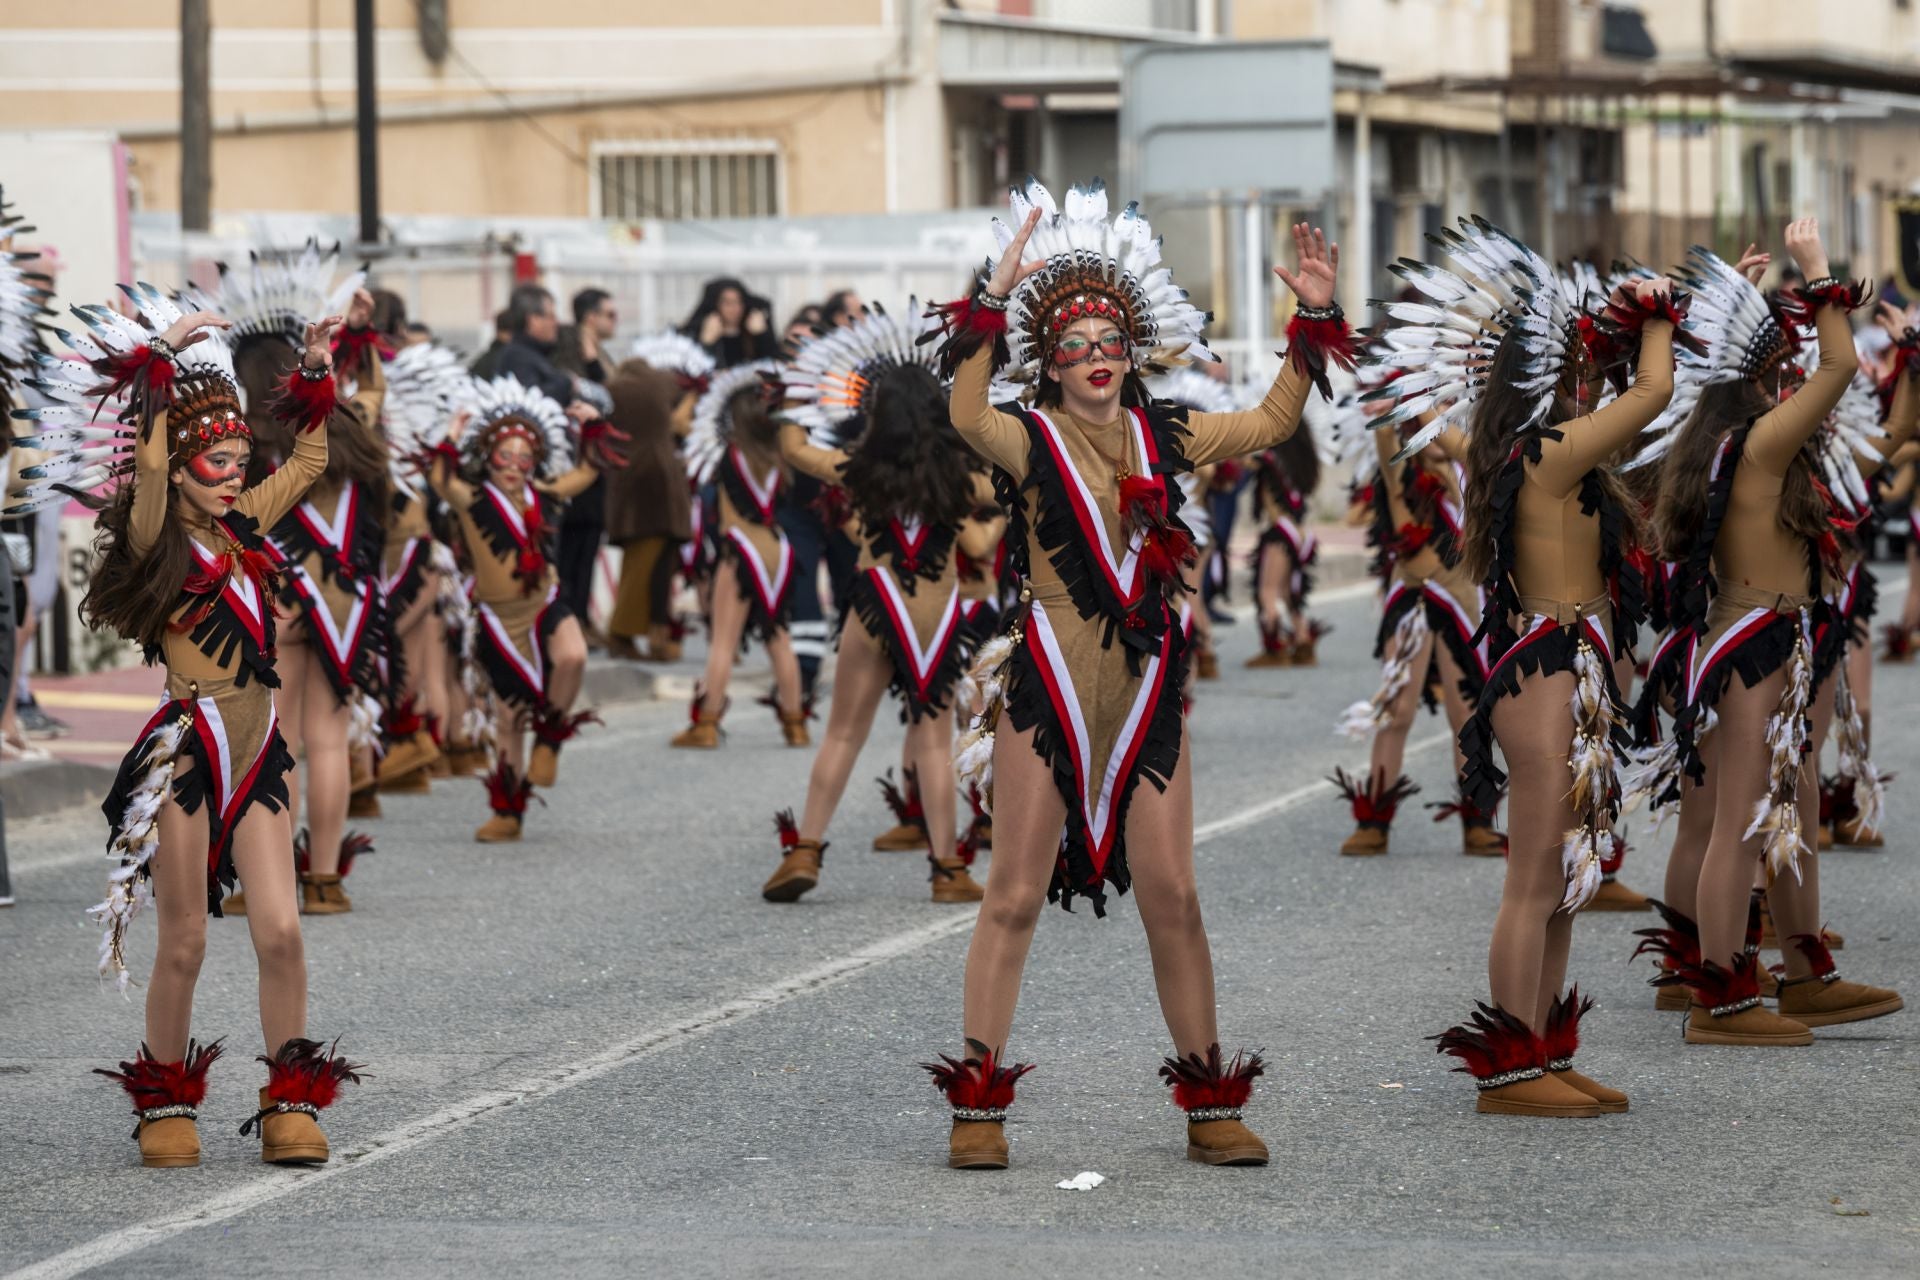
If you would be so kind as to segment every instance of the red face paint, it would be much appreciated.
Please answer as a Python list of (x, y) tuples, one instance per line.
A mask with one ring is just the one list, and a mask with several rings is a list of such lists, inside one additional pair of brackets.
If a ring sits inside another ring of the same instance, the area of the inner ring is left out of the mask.
[(247, 460), (245, 456), (222, 450), (214, 450), (194, 455), (187, 463), (187, 472), (197, 483), (210, 488), (218, 487), (244, 475)]
[(497, 448), (489, 455), (489, 462), (492, 467), (499, 470), (508, 470), (526, 473), (532, 471), (533, 461), (531, 454)]

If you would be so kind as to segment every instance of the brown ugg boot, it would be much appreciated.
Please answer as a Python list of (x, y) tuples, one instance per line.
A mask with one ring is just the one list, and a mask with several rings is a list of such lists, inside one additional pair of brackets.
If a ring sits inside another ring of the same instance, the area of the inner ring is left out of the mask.
[(1438, 1052), (1460, 1058), (1463, 1065), (1453, 1069), (1473, 1075), (1477, 1091), (1476, 1109), (1479, 1113), (1557, 1118), (1591, 1118), (1601, 1114), (1595, 1099), (1546, 1072), (1544, 1043), (1523, 1021), (1494, 1006), (1479, 1002), (1469, 1020), (1434, 1037)]
[(1195, 665), (1196, 677), (1201, 680), (1214, 681), (1220, 678), (1217, 652), (1210, 648), (1198, 650)]
[(301, 892), (301, 913), (307, 915), (349, 913), (352, 909), (352, 903), (342, 889), (342, 876), (338, 874), (304, 873), (299, 876)]
[(976, 850), (969, 839), (962, 839), (956, 843), (955, 855), (950, 860), (942, 860), (929, 853), (931, 900), (935, 903), (974, 903), (984, 899), (985, 888), (972, 878), (970, 871), (976, 856)]
[(1856, 818), (1847, 821), (1836, 823), (1832, 830), (1830, 843), (1852, 848), (1882, 848), (1885, 843), (1883, 834), (1877, 830), (1864, 827), (1860, 819)]
[(1912, 634), (1898, 623), (1889, 623), (1884, 626), (1885, 649), (1882, 655), (1882, 660), (1889, 663), (1903, 664), (1910, 663), (1913, 659)]
[(647, 661), (646, 657), (635, 643), (635, 637), (609, 632), (607, 648), (607, 655), (612, 659), (631, 662)]
[(474, 743), (459, 739), (450, 739), (443, 757), (452, 776), (467, 776), (486, 773), (488, 767), (486, 750)]
[(1376, 856), (1389, 851), (1389, 832), (1400, 803), (1419, 790), (1404, 774), (1389, 785), (1383, 772), (1372, 772), (1364, 785), (1337, 766), (1331, 779), (1349, 804), (1357, 826), (1356, 831), (1342, 844), (1340, 852), (1346, 856)]
[(380, 792), (387, 794), (418, 795), (429, 794), (431, 790), (430, 775), (431, 765), (401, 775), (383, 778), (379, 785)]
[(930, 839), (919, 793), (916, 770), (903, 766), (903, 786), (895, 786), (892, 768), (876, 781), (882, 791), (883, 798), (896, 819), (896, 825), (875, 838), (872, 849), (877, 852), (898, 852), (926, 850), (930, 848)]
[(354, 819), (377, 819), (382, 817), (382, 806), (377, 792), (371, 789), (350, 793), (347, 817)]
[(1297, 634), (1293, 637), (1289, 653), (1289, 665), (1297, 667), (1317, 667), (1317, 642), (1327, 629), (1324, 625), (1318, 622), (1311, 622), (1307, 633), (1304, 638)]
[(1187, 1114), (1187, 1157), (1190, 1161), (1214, 1165), (1266, 1165), (1270, 1157), (1265, 1143), (1242, 1122), (1242, 1110), (1250, 1099), (1253, 1080), (1265, 1072), (1260, 1054), (1238, 1051), (1232, 1060), (1224, 1060), (1220, 1046), (1215, 1042), (1204, 1055), (1197, 1053), (1164, 1059), (1158, 1075), (1171, 1087), (1173, 1103)]
[(333, 1048), (308, 1039), (289, 1039), (273, 1056), (257, 1058), (268, 1066), (268, 1083), (259, 1093), (259, 1109), (239, 1130), (244, 1137), (258, 1129), (262, 1142), (262, 1161), (276, 1164), (315, 1164), (327, 1162), (331, 1150), (317, 1122), (318, 1113), (334, 1103), (341, 1084), (359, 1083), (361, 1066), (333, 1053)]
[(443, 750), (426, 771), (428, 778), (445, 778), (454, 776), (450, 755), (448, 751)]
[(1809, 1027), (1827, 1026), (1887, 1016), (1904, 1008), (1903, 1000), (1895, 991), (1843, 980), (1837, 970), (1829, 950), (1817, 937), (1802, 934), (1792, 940), (1809, 962), (1813, 972), (1805, 978), (1778, 981), (1779, 1014)]
[(492, 815), (475, 833), (476, 843), (514, 842), (521, 839), (524, 815), (533, 794), (530, 782), (518, 776), (508, 763), (502, 759), (484, 779)]
[(393, 742), (381, 759), (375, 774), (376, 782), (383, 785), (423, 769), (432, 764), (440, 754), (429, 735), (422, 730)]
[(535, 741), (527, 765), (527, 781), (536, 787), (549, 788), (557, 784), (559, 753), (565, 743), (575, 738), (585, 725), (602, 723), (596, 712), (589, 710), (571, 713), (553, 704), (544, 704), (533, 714), (532, 725)]
[(820, 879), (824, 852), (829, 842), (801, 839), (791, 810), (781, 810), (775, 818), (782, 854), (781, 862), (771, 877), (762, 886), (762, 896), (768, 902), (794, 902), (816, 886)]
[(721, 744), (720, 715), (697, 707), (692, 722), (671, 740), (670, 747), (685, 749), (715, 749)]
[(1033, 1068), (1032, 1064), (1001, 1065), (998, 1054), (977, 1041), (968, 1040), (968, 1057), (959, 1061), (942, 1054), (939, 1062), (920, 1064), (932, 1075), (934, 1086), (943, 1092), (953, 1112), (948, 1164), (954, 1169), (1006, 1169), (1010, 1154), (1003, 1127), (1006, 1115), (1014, 1100), (1016, 1082)]
[(1598, 912), (1644, 912), (1652, 909), (1650, 898), (1631, 889), (1620, 882), (1617, 877), (1605, 876), (1594, 896), (1579, 910)]
[(1656, 1010), (1662, 1012), (1686, 1011), (1691, 1005), (1691, 994), (1683, 984), (1656, 987)]
[(779, 722), (781, 726), (784, 744), (789, 747), (807, 747), (811, 745), (811, 740), (807, 722), (811, 717), (809, 711), (803, 710), (796, 712), (779, 711)]
[(1805, 1024), (1775, 1014), (1762, 1008), (1756, 961), (1752, 954), (1741, 954), (1730, 970), (1708, 959), (1682, 969), (1680, 975), (1690, 989), (1693, 1001), (1684, 1033), (1685, 1042), (1692, 1044), (1761, 1047), (1811, 1045), (1814, 1037)]
[(1544, 1033), (1541, 1037), (1548, 1076), (1590, 1097), (1602, 1114), (1625, 1113), (1629, 1108), (1629, 1099), (1623, 1092), (1601, 1085), (1573, 1068), (1573, 1059), (1579, 1043), (1578, 1029), (1580, 1021), (1593, 1006), (1593, 1000), (1580, 997), (1577, 985), (1551, 1004)]
[(1260, 623), (1261, 647), (1260, 652), (1246, 660), (1244, 667), (1251, 669), (1291, 666), (1287, 643), (1277, 624)]
[(237, 889), (222, 902), (222, 911), (224, 915), (231, 917), (245, 917), (247, 913), (247, 904), (244, 889)]
[(1494, 827), (1497, 811), (1497, 801), (1492, 808), (1482, 809), (1457, 785), (1453, 800), (1430, 803), (1425, 807), (1435, 812), (1434, 822), (1439, 823), (1457, 817), (1462, 825), (1462, 853), (1467, 856), (1504, 857), (1508, 851), (1507, 835)]
[(118, 1072), (95, 1068), (93, 1072), (119, 1083), (132, 1101), (138, 1121), (133, 1137), (138, 1141), (143, 1165), (151, 1168), (194, 1167), (200, 1163), (200, 1146), (196, 1129), (197, 1109), (205, 1100), (207, 1069), (222, 1055), (221, 1041), (204, 1046), (190, 1040), (183, 1060), (171, 1063), (154, 1062), (144, 1043), (134, 1061), (121, 1063)]

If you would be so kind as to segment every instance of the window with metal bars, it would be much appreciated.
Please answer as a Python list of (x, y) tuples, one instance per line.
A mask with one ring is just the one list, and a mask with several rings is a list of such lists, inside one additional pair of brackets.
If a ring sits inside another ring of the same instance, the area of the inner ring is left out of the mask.
[(711, 140), (603, 143), (595, 145), (596, 216), (619, 220), (647, 218), (684, 219), (762, 217), (779, 216), (783, 206), (780, 155), (776, 145), (749, 140)]

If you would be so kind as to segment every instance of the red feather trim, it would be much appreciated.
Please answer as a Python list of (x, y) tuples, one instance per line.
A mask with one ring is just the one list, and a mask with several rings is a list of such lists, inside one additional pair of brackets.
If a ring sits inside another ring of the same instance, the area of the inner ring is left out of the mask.
[(1810, 964), (1813, 978), (1823, 978), (1837, 970), (1829, 948), (1819, 934), (1794, 934), (1789, 938)]
[(1141, 565), (1153, 578), (1169, 582), (1180, 579), (1184, 567), (1192, 563), (1197, 555), (1191, 536), (1183, 530), (1167, 525), (1148, 530), (1144, 535), (1141, 553)]
[(335, 380), (332, 376), (309, 380), (297, 365), (283, 380), (274, 410), (281, 418), (302, 431), (311, 431), (327, 420), (337, 406), (337, 390)]
[(310, 834), (308, 828), (302, 827), (294, 834), (292, 846), (297, 874), (305, 875), (309, 872)]
[(988, 821), (990, 817), (984, 805), (982, 796), (978, 786), (970, 783), (965, 797), (971, 811), (973, 821), (978, 824)]
[(1665, 926), (1636, 930), (1634, 935), (1642, 939), (1629, 959), (1651, 953), (1661, 972), (1648, 983), (1654, 986), (1678, 985), (1681, 980), (1676, 972), (1680, 966), (1697, 966), (1701, 957), (1697, 925), (1694, 920), (1657, 899), (1649, 898), (1649, 902), (1665, 922)]
[(1883, 628), (1883, 635), (1886, 645), (1886, 657), (1903, 658), (1912, 651), (1912, 633), (1899, 623), (1888, 623)]
[(814, 513), (830, 528), (838, 528), (850, 522), (854, 515), (851, 497), (845, 488), (839, 485), (827, 485), (820, 488), (809, 504)]
[(121, 421), (144, 421), (143, 431), (150, 429), (156, 416), (175, 403), (178, 370), (171, 360), (161, 356), (148, 345), (143, 344), (123, 356), (110, 356), (92, 363), (92, 368), (106, 381), (95, 390), (105, 400), (124, 394), (130, 410), (122, 414)]
[(520, 817), (524, 814), (533, 795), (531, 784), (517, 774), (506, 761), (502, 760), (483, 779), (489, 798), (490, 808), (496, 815)]
[(1820, 824), (1825, 825), (1854, 821), (1858, 814), (1856, 780), (1850, 777), (1836, 777), (1823, 777), (1820, 789)]
[(361, 329), (343, 327), (336, 331), (332, 344), (336, 365), (342, 368), (356, 370), (363, 369), (371, 353), (381, 359), (391, 359), (396, 352), (383, 334), (369, 326)]
[(1549, 1063), (1573, 1058), (1578, 1048), (1580, 1020), (1595, 1006), (1592, 998), (1582, 998), (1576, 985), (1551, 1003), (1547, 1017), (1545, 1031), (1541, 1039), (1543, 1054)]
[(617, 470), (625, 467), (628, 460), (617, 446), (631, 442), (631, 435), (619, 429), (606, 419), (594, 419), (583, 425), (580, 431), (582, 454), (602, 470)]
[(1349, 803), (1356, 821), (1368, 825), (1390, 826), (1401, 802), (1419, 791), (1419, 787), (1402, 773), (1390, 786), (1382, 772), (1371, 773), (1365, 785), (1337, 766), (1330, 778)]
[(1820, 306), (1829, 305), (1841, 307), (1849, 313), (1859, 308), (1872, 291), (1870, 282), (1864, 279), (1851, 281), (1835, 281), (1817, 288), (1801, 288), (1790, 294), (1796, 322), (1804, 315), (1806, 323), (1811, 323), (1813, 314)]
[(1344, 318), (1339, 316), (1321, 320), (1309, 319), (1296, 312), (1287, 325), (1288, 358), (1296, 370), (1309, 377), (1325, 399), (1333, 400), (1327, 370), (1330, 363), (1348, 371), (1355, 369), (1357, 355), (1350, 330)]
[(389, 707), (384, 718), (384, 730), (389, 740), (397, 741), (414, 736), (425, 726), (425, 720), (416, 708), (417, 698), (410, 694)]
[(981, 305), (977, 292), (961, 300), (934, 306), (924, 314), (939, 320), (938, 326), (923, 334), (918, 341), (922, 343), (938, 339), (940, 344), (937, 360), (942, 377), (951, 378), (958, 366), (985, 346), (991, 344), (993, 368), (999, 369), (1011, 359), (1006, 339), (1008, 324), (1006, 310)]
[(551, 704), (545, 704), (534, 715), (532, 727), (537, 741), (556, 747), (574, 738), (584, 725), (604, 723), (594, 710), (588, 710), (570, 714)]
[(1413, 557), (1426, 546), (1433, 534), (1433, 526), (1409, 522), (1400, 526), (1389, 542), (1388, 549), (1396, 556), (1404, 559)]
[(967, 833), (956, 841), (955, 853), (957, 858), (963, 866), (970, 868), (974, 865), (979, 849), (977, 830), (970, 829)]
[(1142, 523), (1151, 523), (1165, 518), (1167, 499), (1163, 484), (1151, 476), (1129, 475), (1120, 481), (1118, 489), (1118, 508), (1124, 514), (1138, 507), (1135, 518)]
[(1458, 1025), (1434, 1037), (1437, 1052), (1457, 1057), (1464, 1064), (1453, 1070), (1468, 1073), (1481, 1080), (1544, 1065), (1540, 1040), (1525, 1023), (1502, 1009), (1476, 1001), (1476, 1010), (1467, 1024)]
[(919, 795), (916, 770), (902, 766), (904, 789), (895, 786), (891, 768), (881, 777), (875, 780), (882, 790), (884, 799), (899, 824), (917, 826), (924, 832), (927, 828), (923, 805)]
[(1231, 1060), (1224, 1061), (1220, 1045), (1211, 1044), (1204, 1057), (1197, 1053), (1165, 1058), (1158, 1074), (1171, 1087), (1174, 1104), (1184, 1111), (1212, 1108), (1242, 1108), (1252, 1096), (1253, 1080), (1264, 1074), (1264, 1063), (1260, 1054), (1237, 1051)]
[(944, 1054), (939, 1055), (940, 1063), (919, 1064), (932, 1075), (935, 1087), (942, 1091), (950, 1105), (957, 1109), (980, 1110), (1005, 1110), (1014, 1102), (1016, 1082), (1034, 1068), (1033, 1064), (1016, 1064), (1010, 1067), (1002, 1066), (996, 1052), (977, 1046), (979, 1059), (956, 1060)]
[(1765, 921), (1770, 914), (1764, 890), (1756, 888), (1750, 892), (1749, 907), (1744, 933), (1743, 943), (1746, 951), (1753, 952), (1758, 950), (1765, 932)]
[(362, 1066), (335, 1054), (337, 1040), (331, 1047), (311, 1040), (297, 1038), (288, 1040), (271, 1058), (263, 1055), (256, 1059), (268, 1066), (267, 1096), (273, 1102), (294, 1105), (304, 1104), (323, 1110), (333, 1105), (342, 1083), (360, 1083)]
[(774, 819), (781, 849), (788, 852), (799, 844), (800, 837), (792, 809), (784, 809), (777, 812)]
[(358, 857), (376, 853), (375, 842), (371, 836), (363, 832), (348, 832), (341, 840), (338, 873), (343, 878), (349, 875), (354, 864)]
[[(1491, 825), (1497, 818), (1498, 798), (1493, 808), (1483, 810), (1461, 790), (1457, 790), (1454, 800), (1430, 803), (1424, 807), (1435, 812), (1433, 820), (1437, 824), (1456, 817), (1467, 825)], [(1504, 798), (1505, 792), (1500, 791), (1497, 797)]]
[(93, 1073), (117, 1082), (130, 1097), (136, 1112), (174, 1105), (198, 1106), (205, 1100), (209, 1067), (223, 1054), (222, 1042), (218, 1040), (204, 1046), (190, 1039), (184, 1058), (178, 1062), (164, 1063), (155, 1061), (144, 1043), (133, 1061), (119, 1063), (119, 1070), (93, 1069)]
[(1623, 838), (1616, 834), (1612, 838), (1611, 853), (1601, 859), (1600, 869), (1603, 876), (1611, 876), (1617, 874), (1624, 862), (1628, 847)]

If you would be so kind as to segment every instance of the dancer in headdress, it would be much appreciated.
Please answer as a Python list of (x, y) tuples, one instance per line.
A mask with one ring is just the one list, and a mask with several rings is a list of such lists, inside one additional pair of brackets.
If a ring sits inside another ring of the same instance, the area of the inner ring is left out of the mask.
[[(591, 484), (602, 461), (610, 464), (605, 423), (586, 424), (577, 446), (566, 410), (546, 395), (507, 375), (474, 384), (474, 410), (457, 415), (428, 472), (431, 485), (454, 510), (473, 569), (473, 650), (494, 703), (491, 770), (485, 779), (492, 816), (474, 833), (478, 842), (518, 841), (533, 788), (557, 783), (560, 750), (595, 715), (571, 710), (584, 681), (586, 646), (579, 622), (561, 599), (549, 549), (555, 532), (545, 517), (545, 502), (570, 498)], [(530, 729), (535, 740), (529, 755), (524, 737)]]
[[(105, 926), (99, 969), (126, 988), (128, 926), (147, 905), (158, 909), (159, 934), (140, 1052), (108, 1075), (133, 1101), (143, 1163), (156, 1168), (198, 1164), (196, 1118), (221, 1041), (202, 1044), (191, 1036), (193, 997), (205, 948), (205, 917), (221, 914), (222, 891), (241, 879), (255, 894), (249, 926), (259, 964), (259, 1003), (268, 1072), (258, 1111), (240, 1132), (258, 1131), (269, 1163), (318, 1163), (330, 1154), (316, 1117), (359, 1068), (307, 1036), (307, 982), (295, 893), (287, 779), (294, 763), (275, 721), (274, 562), (259, 531), (282, 518), (326, 468), (328, 419), (336, 403), (329, 338), (342, 321), (337, 315), (305, 325), (300, 363), (278, 388), (277, 404), (296, 434), (280, 469), (255, 486), (245, 482), (252, 439), (218, 316), (181, 309), (148, 284), (127, 288), (138, 321), (97, 306), (74, 309), (85, 330), (63, 338), (85, 363), (45, 356), (32, 383), (50, 403), (26, 412), (38, 429), (20, 445), (53, 455), (23, 470), (9, 493), (9, 515), (76, 497), (99, 510), (99, 567), (80, 606), (83, 622), (142, 644), (147, 662), (165, 666), (165, 696), (121, 765), (105, 803), (113, 870), (106, 899), (89, 913)], [(105, 499), (90, 493), (118, 481)]]
[(696, 487), (716, 484), (715, 536), (716, 560), (711, 573), (708, 658), (704, 678), (693, 699), (688, 727), (672, 740), (673, 747), (707, 749), (719, 746), (733, 665), (751, 637), (765, 645), (774, 675), (773, 707), (787, 747), (811, 745), (807, 724), (812, 712), (803, 700), (799, 667), (788, 631), (793, 563), (792, 549), (777, 517), (785, 497), (788, 481), (770, 401), (779, 366), (769, 360), (733, 366), (715, 375), (697, 405), (687, 447), (688, 472)]
[[(1008, 1152), (1000, 1125), (1022, 1067), (1001, 1061), (1042, 899), (1087, 898), (1099, 915), (1108, 892), (1135, 888), (1173, 1051), (1162, 1071), (1187, 1119), (1188, 1158), (1213, 1164), (1264, 1163), (1268, 1150), (1240, 1119), (1261, 1057), (1220, 1052), (1211, 961), (1193, 868), (1192, 775), (1181, 696), (1187, 652), (1177, 613), (1193, 542), (1182, 520), (1183, 492), (1170, 478), (1199, 465), (1260, 451), (1288, 438), (1312, 386), (1326, 392), (1326, 364), (1352, 361), (1347, 327), (1333, 299), (1337, 254), (1317, 231), (1294, 227), (1299, 269), (1277, 271), (1303, 304), (1289, 327), (1290, 357), (1260, 406), (1244, 413), (1212, 415), (1149, 402), (1140, 380), (1184, 360), (1212, 358), (1201, 340), (1206, 317), (1184, 299), (1135, 205), (1110, 218), (1102, 185), (1070, 190), (1063, 209), (1033, 180), (1012, 196), (1013, 227), (994, 224), (1003, 254), (972, 295), (946, 308), (945, 362), (957, 368), (950, 413), (962, 436), (992, 464), (1026, 582), (1020, 610), (976, 664), (989, 705), (962, 743), (962, 780), (978, 782), (995, 815), (995, 868), (970, 946), (965, 980), (964, 1053), (929, 1068), (954, 1109), (949, 1160), (955, 1167), (1005, 1167)], [(992, 372), (1008, 364), (1032, 401), (989, 404)]]
[[(1818, 434), (1848, 389), (1858, 363), (1846, 318), (1865, 290), (1832, 278), (1814, 219), (1788, 224), (1786, 247), (1809, 284), (1772, 302), (1738, 271), (1702, 248), (1690, 253), (1687, 271), (1708, 350), (1699, 360), (1697, 401), (1667, 448), (1656, 521), (1664, 554), (1682, 564), (1677, 590), (1681, 625), (1687, 628), (1686, 685), (1676, 715), (1672, 745), (1650, 768), (1671, 779), (1654, 789), (1664, 799), (1688, 780), (1714, 788), (1713, 832), (1701, 859), (1693, 922), (1668, 903), (1669, 929), (1652, 936), (1666, 970), (1659, 981), (1688, 986), (1693, 998), (1685, 1034), (1689, 1043), (1755, 1046), (1810, 1044), (1810, 1027), (1885, 1015), (1902, 1007), (1897, 993), (1839, 979), (1822, 928), (1814, 836), (1818, 812), (1817, 758), (1811, 757), (1812, 720), (1839, 649), (1823, 581), (1841, 576), (1840, 546), (1833, 527), (1847, 516), (1822, 470), (1836, 464), (1841, 490), (1853, 489), (1852, 443), (1835, 437), (1827, 449)], [(1788, 948), (1777, 1014), (1762, 1008), (1757, 946), (1748, 947), (1755, 873), (1763, 866), (1772, 879), (1768, 902)], [(1782, 400), (1784, 367), (1809, 323), (1818, 337), (1818, 362), (1803, 385)], [(1871, 446), (1890, 455), (1901, 441), (1891, 435)]]
[[(1207, 499), (1210, 483), (1219, 464), (1209, 464), (1176, 476), (1183, 494), (1182, 519), (1194, 537), (1195, 560), (1182, 571), (1188, 595), (1180, 601), (1181, 622), (1192, 658), (1186, 694), (1191, 702), (1193, 680), (1218, 680), (1219, 672), (1211, 615), (1204, 604), (1205, 578), (1218, 546)], [(1184, 366), (1156, 377), (1146, 387), (1155, 400), (1166, 400), (1194, 412), (1233, 413), (1248, 406), (1244, 388)]]
[(1254, 516), (1261, 531), (1251, 562), (1253, 595), (1262, 648), (1244, 664), (1251, 668), (1317, 665), (1317, 641), (1326, 632), (1325, 624), (1306, 615), (1307, 600), (1318, 555), (1318, 539), (1308, 524), (1308, 505), (1319, 482), (1322, 464), (1309, 422), (1303, 419), (1296, 431), (1285, 440), (1251, 458)]
[(950, 425), (946, 389), (932, 368), (932, 347), (918, 346), (920, 304), (909, 300), (910, 327), (875, 304), (864, 318), (805, 342), (785, 370), (781, 451), (788, 464), (845, 493), (846, 515), (840, 526), (862, 550), (840, 634), (827, 727), (811, 772), (806, 803), (797, 824), (790, 809), (776, 816), (782, 860), (761, 891), (767, 901), (794, 902), (819, 882), (829, 825), (883, 696), (890, 690), (899, 701), (906, 734), (903, 771), (927, 844), (933, 902), (978, 902), (984, 892), (970, 874), (975, 849), (955, 836), (957, 806), (952, 756), (954, 694), (973, 650), (962, 616), (955, 552), (985, 557), (998, 531), (973, 519), (975, 511), (994, 502), (991, 484), (972, 470), (965, 445)]
[(1395, 407), (1377, 426), (1426, 420), (1393, 460), (1411, 456), (1452, 427), (1467, 431), (1463, 566), (1488, 594), (1481, 628), (1494, 655), (1480, 700), (1460, 735), (1465, 798), (1490, 811), (1508, 778), (1492, 760), (1496, 739), (1511, 771), (1508, 868), (1489, 951), (1490, 1003), (1438, 1038), (1440, 1051), (1458, 1056), (1475, 1080), (1481, 1113), (1586, 1117), (1626, 1110), (1627, 1097), (1572, 1069), (1580, 1019), (1590, 1004), (1574, 986), (1563, 995), (1574, 912), (1597, 892), (1620, 798), (1616, 753), (1629, 745), (1618, 715), (1612, 663), (1624, 635), (1615, 600), (1631, 511), (1607, 462), (1650, 423), (1671, 397), (1673, 326), (1683, 313), (1666, 280), (1641, 280), (1632, 296), (1617, 291), (1608, 305), (1609, 346), (1637, 365), (1632, 385), (1605, 407), (1593, 412), (1602, 371), (1587, 341), (1596, 321), (1557, 288), (1550, 263), (1484, 219), (1465, 220), (1433, 240), (1459, 270), (1403, 259), (1390, 269), (1429, 300), (1381, 304), (1400, 327), (1392, 331)]

